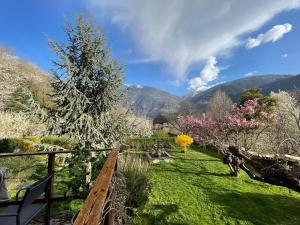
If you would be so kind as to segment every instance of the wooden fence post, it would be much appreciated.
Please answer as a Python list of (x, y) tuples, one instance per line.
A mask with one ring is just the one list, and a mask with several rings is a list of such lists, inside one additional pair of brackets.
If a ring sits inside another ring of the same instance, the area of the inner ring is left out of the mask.
[[(52, 214), (52, 200), (54, 184), (54, 175), (49, 183), (49, 184), (47, 196), (48, 199), (47, 200), (49, 204), (49, 206), (47, 208), (48, 212), (46, 212), (51, 218)], [(53, 173), (55, 168), (55, 153), (53, 152), (48, 154), (48, 174)]]
[(110, 188), (113, 177), (114, 171), (115, 173), (116, 164), (118, 156), (118, 149), (113, 149), (107, 158), (92, 188), (81, 209), (73, 225), (94, 225), (99, 224), (102, 219), (105, 224), (112, 224), (113, 220), (109, 220), (110, 214), (109, 212), (104, 219), (103, 217), (103, 213), (108, 206), (108, 204), (105, 204), (108, 196), (109, 196)]

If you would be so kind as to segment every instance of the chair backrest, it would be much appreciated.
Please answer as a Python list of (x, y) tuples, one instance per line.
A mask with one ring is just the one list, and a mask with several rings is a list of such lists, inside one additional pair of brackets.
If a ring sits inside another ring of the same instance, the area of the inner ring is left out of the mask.
[(18, 212), (19, 212), (24, 208), (32, 203), (44, 193), (46, 194), (47, 188), (51, 179), (52, 179), (53, 175), (53, 173), (52, 173), (48, 175), (41, 180), (35, 183), (26, 189), (26, 192), (20, 205)]

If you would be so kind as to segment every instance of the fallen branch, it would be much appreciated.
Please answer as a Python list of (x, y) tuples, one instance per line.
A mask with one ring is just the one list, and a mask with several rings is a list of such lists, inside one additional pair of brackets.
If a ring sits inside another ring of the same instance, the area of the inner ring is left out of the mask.
[[(232, 175), (239, 176), (239, 169), (241, 169), (247, 173), (250, 178), (256, 180), (274, 185), (283, 186), (289, 188), (298, 192), (300, 192), (300, 164), (286, 159), (265, 159), (257, 157), (253, 157), (245, 151), (243, 151), (230, 145), (228, 149), (222, 151), (223, 156), (223, 163), (228, 165), (232, 172)], [(250, 165), (261, 175), (256, 175), (253, 171), (246, 166), (246, 163)]]

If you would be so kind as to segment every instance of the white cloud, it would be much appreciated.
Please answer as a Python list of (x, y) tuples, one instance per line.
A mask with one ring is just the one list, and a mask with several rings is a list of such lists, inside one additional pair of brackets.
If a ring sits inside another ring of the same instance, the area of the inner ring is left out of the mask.
[(143, 86), (138, 84), (137, 83), (136, 88), (141, 89), (143, 88)]
[(286, 53), (284, 54), (283, 55), (282, 53), (281, 58), (286, 59), (284, 58), (288, 58), (289, 55)]
[(138, 84), (131, 84), (125, 83), (124, 86), (127, 87), (134, 87), (140, 89), (141, 89), (145, 86)]
[(300, 0), (253, 0), (249, 1), (233, 0), (222, 1), (218, 0), (151, 0), (147, 1), (139, 0), (88, 0), (91, 2), (90, 7), (93, 10), (95, 15), (100, 15), (101, 21), (109, 19), (111, 23), (118, 25), (124, 32), (132, 37), (136, 46), (136, 50), (143, 54), (145, 58), (156, 59), (166, 65), (170, 72), (176, 75), (176, 79), (184, 80), (186, 73), (192, 66), (197, 65), (208, 59), (209, 56), (214, 55), (226, 54), (234, 47), (244, 42), (240, 38), (241, 35), (258, 29), (275, 15), (283, 11), (292, 9), (300, 6)]
[(245, 74), (242, 76), (245, 77), (253, 76), (255, 74), (253, 72), (249, 72)]
[(211, 56), (208, 60), (206, 64), (200, 73), (199, 77), (195, 77), (195, 78), (189, 80), (188, 85), (189, 85), (188, 89), (194, 91), (194, 92), (203, 91), (211, 87), (211, 85), (209, 85), (209, 83), (217, 78), (220, 72), (220, 70), (218, 66), (217, 65), (217, 61), (215, 57)]
[(243, 77), (248, 77), (253, 76), (258, 72), (256, 71), (253, 71), (249, 72), (243, 75)]
[(152, 63), (158, 61), (158, 59), (151, 57), (147, 58), (137, 59), (129, 60), (128, 63), (131, 64), (139, 64)]
[(292, 25), (288, 23), (284, 24), (275, 26), (269, 30), (265, 33), (260, 34), (255, 38), (249, 38), (246, 44), (246, 47), (249, 48), (253, 48), (258, 46), (264, 43), (273, 42), (277, 41), (278, 40), (284, 36), (284, 35), (292, 30)]

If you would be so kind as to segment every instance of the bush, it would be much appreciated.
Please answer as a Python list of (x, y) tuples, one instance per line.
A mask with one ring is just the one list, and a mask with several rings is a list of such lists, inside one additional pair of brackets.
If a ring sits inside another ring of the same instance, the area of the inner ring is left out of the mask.
[(169, 135), (166, 131), (162, 130), (156, 130), (158, 131), (154, 131), (152, 137), (157, 138), (168, 138), (169, 136)]
[(17, 147), (20, 151), (25, 152), (35, 152), (39, 150), (33, 146), (28, 140), (29, 139), (17, 139)]
[(132, 137), (135, 136), (144, 137), (148, 137), (152, 135), (153, 128), (152, 125), (152, 120), (147, 119), (146, 117), (138, 116), (132, 113), (124, 112), (123, 115), (125, 117), (126, 121), (128, 135)]
[(0, 138), (9, 138), (20, 137), (28, 135), (42, 135), (45, 131), (45, 125), (33, 121), (24, 114), (20, 113), (0, 112)]
[(28, 136), (24, 138), (24, 139), (37, 143), (41, 143), (41, 138), (37, 136)]
[(161, 138), (151, 137), (137, 137), (135, 138), (129, 138), (126, 143), (126, 147), (130, 149), (149, 150), (153, 149), (154, 145), (156, 144), (158, 140), (160, 140), (164, 146), (164, 148), (170, 148), (174, 146), (174, 138), (172, 137)]
[(64, 136), (46, 136), (41, 139), (41, 143), (46, 144), (56, 145), (66, 149), (72, 150), (74, 148), (75, 142), (74, 140), (68, 137)]
[(126, 201), (126, 206), (130, 208), (136, 208), (144, 204), (148, 200), (148, 196), (150, 191), (150, 186), (148, 180), (148, 163), (144, 161), (144, 160), (137, 156), (132, 154), (129, 154), (124, 156), (120, 161), (119, 167), (119, 171), (125, 176), (126, 182), (126, 187), (128, 194)]
[(37, 150), (29, 141), (28, 139), (24, 138), (6, 138), (0, 140), (0, 152), (3, 153), (11, 153), (17, 150), (24, 152), (36, 152)]
[(16, 149), (17, 145), (17, 140), (13, 138), (5, 138), (0, 140), (0, 153), (11, 153)]
[[(42, 143), (43, 144), (49, 144), (58, 146), (63, 148), (72, 150), (74, 147), (75, 142), (70, 138), (62, 136), (63, 137), (53, 136), (48, 136), (41, 138), (37, 136), (26, 136), (28, 137), (20, 138), (8, 138), (0, 139), (0, 152), (5, 153), (9, 152), (13, 152), (17, 150), (24, 152), (34, 152), (38, 151), (38, 149), (42, 150), (41, 145), (34, 147), (34, 143), (38, 144)], [(35, 142), (33, 143), (30, 142)]]
[(187, 146), (188, 148), (193, 142), (193, 138), (189, 136), (184, 134), (181, 134), (177, 136), (176, 135), (175, 142), (178, 146), (182, 148), (182, 149), (185, 154), (187, 150)]

